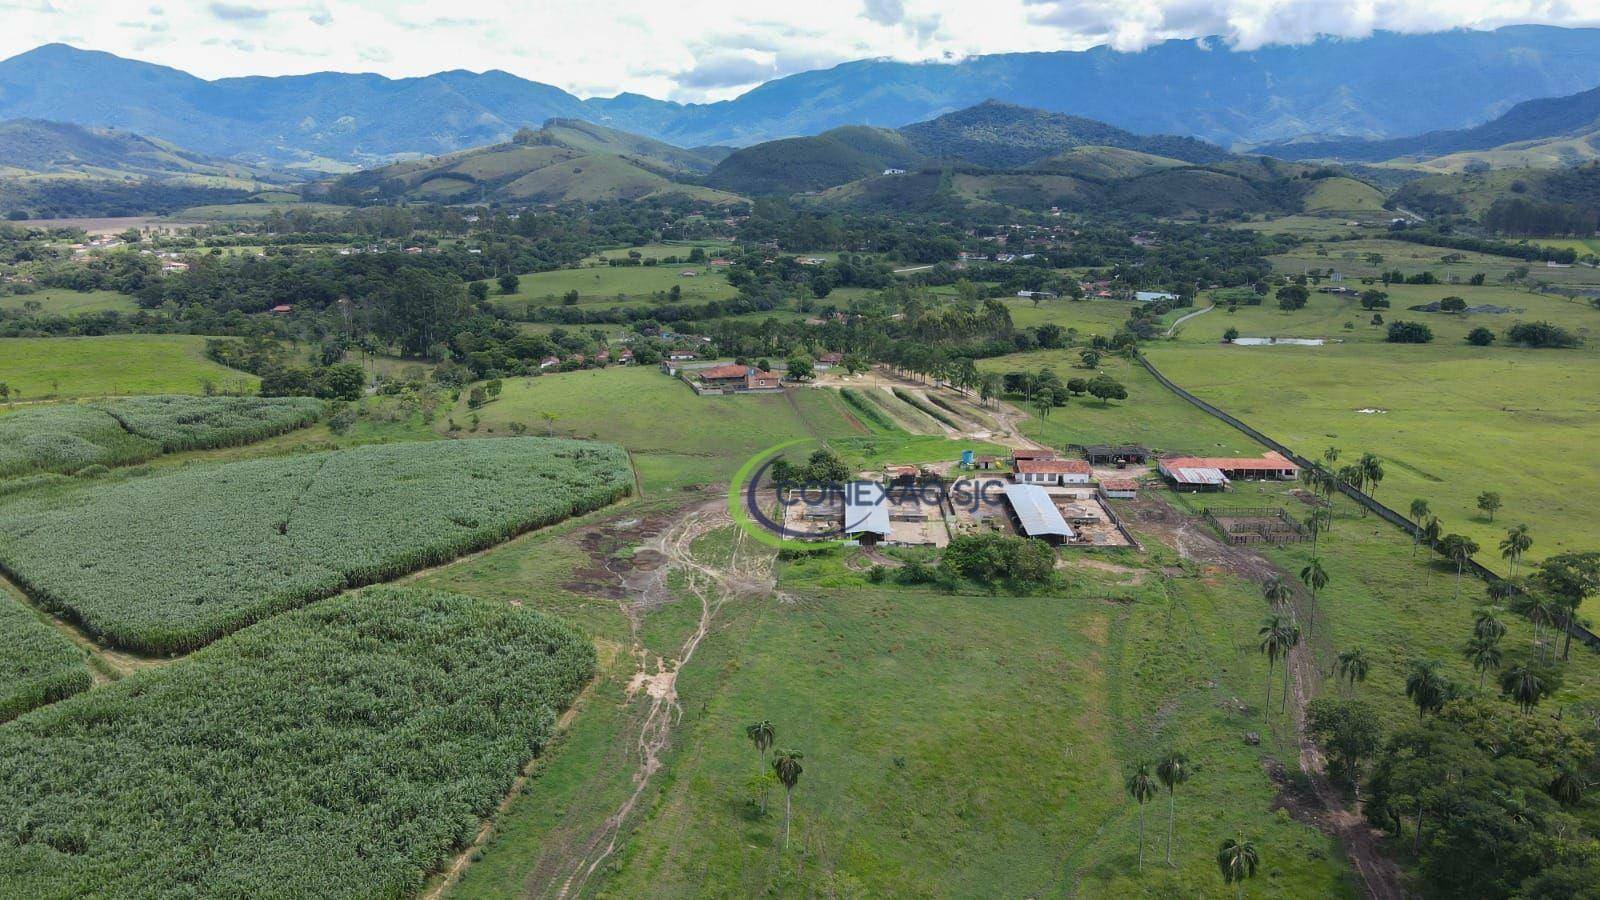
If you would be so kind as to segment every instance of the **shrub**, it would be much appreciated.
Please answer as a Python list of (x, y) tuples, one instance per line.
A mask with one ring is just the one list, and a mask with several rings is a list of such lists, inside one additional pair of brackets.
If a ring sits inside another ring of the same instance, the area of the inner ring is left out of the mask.
[(1389, 324), (1387, 334), (1387, 341), (1391, 343), (1427, 343), (1433, 341), (1433, 335), (1430, 328), (1426, 324), (1406, 321), (1396, 321)]
[(1475, 346), (1487, 346), (1493, 343), (1495, 336), (1491, 330), (1483, 326), (1479, 326), (1472, 329), (1466, 337), (1467, 342)]
[(941, 558), (940, 567), (956, 576), (991, 587), (1003, 583), (1020, 586), (1033, 586), (1047, 583), (1052, 579), (1056, 557), (1053, 549), (1043, 542), (1010, 535), (988, 533), (972, 535), (961, 535), (952, 539)]
[(959, 430), (960, 426), (944, 412), (925, 401), (917, 395), (899, 387), (894, 387), (892, 390), (895, 396), (922, 412), (951, 428)]
[(1535, 348), (1572, 348), (1581, 344), (1582, 340), (1561, 326), (1544, 321), (1537, 321), (1529, 323), (1516, 323), (1507, 331), (1507, 338), (1513, 342)]
[(349, 450), (187, 468), (172, 474), (84, 487), (66, 497), (23, 496), (8, 502), (0, 516), (0, 567), (41, 603), (80, 622), (86, 630), (117, 645), (153, 654), (188, 651), (268, 616), (350, 588), (382, 581), (507, 540), (516, 535), (602, 506), (626, 494), (632, 482), (625, 453), (614, 445), (544, 438), (507, 438), (367, 446)]
[(414, 589), (379, 588), (339, 598), (262, 623), (168, 667), (141, 672), (100, 690), (35, 711), (0, 730), (0, 807), (8, 812), (0, 828), (7, 864), (0, 868), (0, 896), (144, 897), (221, 894), (243, 897), (395, 897), (412, 895), (473, 837), (524, 766), (552, 737), (556, 719), (596, 670), (595, 650), (577, 630), (555, 619), (505, 603)]

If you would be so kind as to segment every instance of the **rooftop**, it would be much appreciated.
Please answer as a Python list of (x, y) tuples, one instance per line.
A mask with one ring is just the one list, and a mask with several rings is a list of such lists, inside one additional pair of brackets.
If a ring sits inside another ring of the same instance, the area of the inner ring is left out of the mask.
[(1076, 535), (1064, 519), (1048, 493), (1041, 487), (1035, 485), (1013, 484), (1005, 487), (1005, 496), (1015, 512), (1025, 534), (1031, 537), (1048, 536), (1059, 536), (1071, 539)]
[(1074, 459), (1036, 459), (1018, 458), (1016, 465), (1016, 472), (1023, 474), (1079, 474), (1086, 475), (1091, 474), (1092, 468), (1086, 461)]

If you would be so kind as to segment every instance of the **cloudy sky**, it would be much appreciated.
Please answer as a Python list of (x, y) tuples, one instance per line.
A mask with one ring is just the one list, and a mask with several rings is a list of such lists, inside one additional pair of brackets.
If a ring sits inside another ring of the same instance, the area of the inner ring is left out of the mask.
[(636, 0), (456, 0), (152, 0), (0, 0), (0, 59), (54, 41), (175, 66), (208, 78), (250, 74), (294, 74), (325, 70), (368, 71), (398, 77), (456, 68), (504, 70), (588, 97), (630, 91), (685, 101), (728, 98), (771, 78), (853, 59), (947, 60), (978, 53), (1074, 49), (1106, 43), (1129, 51), (1166, 38), (1223, 35), (1239, 48), (1305, 40), (1318, 34), (1361, 37), (1375, 29), (1422, 31), (1454, 27), (1489, 28), (1517, 22), (1600, 26), (1600, 0), (806, 0), (677, 0), (665, 3)]

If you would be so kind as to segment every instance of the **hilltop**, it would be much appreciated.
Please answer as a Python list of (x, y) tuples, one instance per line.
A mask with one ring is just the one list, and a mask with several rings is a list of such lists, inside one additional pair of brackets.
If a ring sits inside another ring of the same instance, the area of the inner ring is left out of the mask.
[(399, 199), (452, 203), (501, 201), (511, 203), (648, 199), (666, 196), (680, 196), (717, 203), (739, 203), (743, 198), (683, 180), (705, 172), (721, 154), (716, 150), (686, 150), (647, 138), (573, 120), (554, 119), (538, 130), (522, 129), (511, 141), (471, 150), (364, 170), (313, 187), (309, 193), (347, 204)]
[(792, 138), (760, 144), (734, 152), (718, 165), (706, 182), (718, 188), (748, 194), (785, 194), (826, 189), (895, 169), (913, 169), (946, 163), (997, 169), (1019, 168), (1075, 148), (1107, 147), (1190, 163), (1219, 161), (1230, 156), (1224, 149), (1194, 139), (1166, 135), (1142, 136), (1093, 120), (992, 101), (895, 130), (858, 126), (835, 129), (812, 138)]

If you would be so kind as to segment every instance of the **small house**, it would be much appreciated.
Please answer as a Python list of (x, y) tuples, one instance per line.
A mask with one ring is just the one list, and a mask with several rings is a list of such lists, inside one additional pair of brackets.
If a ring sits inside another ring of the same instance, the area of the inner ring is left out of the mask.
[(1100, 482), (1100, 486), (1107, 497), (1114, 499), (1136, 499), (1138, 490), (1138, 482), (1132, 479), (1105, 479)]
[(1071, 459), (1039, 459), (1037, 460), (1018, 460), (1015, 466), (1014, 480), (1020, 484), (1047, 485), (1088, 484), (1093, 471), (1086, 461)]

